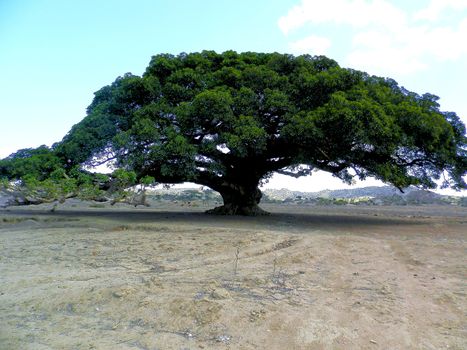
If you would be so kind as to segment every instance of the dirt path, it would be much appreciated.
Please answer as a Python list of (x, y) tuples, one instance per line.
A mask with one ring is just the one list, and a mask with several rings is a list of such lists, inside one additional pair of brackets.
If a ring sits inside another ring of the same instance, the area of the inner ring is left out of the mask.
[(466, 261), (467, 215), (464, 210), (423, 208), (317, 208), (312, 215), (298, 208), (270, 207), (277, 213), (267, 218), (222, 218), (168, 211), (123, 211), (89, 210), (48, 213), (40, 211), (0, 212), (0, 349), (387, 349), (467, 349), (466, 311)]

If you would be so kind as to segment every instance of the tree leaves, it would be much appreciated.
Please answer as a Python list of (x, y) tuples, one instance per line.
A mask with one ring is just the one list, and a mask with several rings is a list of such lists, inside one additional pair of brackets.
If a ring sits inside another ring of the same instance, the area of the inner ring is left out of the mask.
[[(56, 178), (77, 179), (77, 184), (91, 186), (92, 182), (84, 181), (80, 167), (112, 161), (115, 167), (125, 172), (112, 175), (129, 186), (134, 183), (155, 181), (176, 183), (186, 181), (193, 181), (231, 194), (225, 198), (235, 197), (233, 190), (251, 191), (274, 171), (285, 169), (323, 169), (350, 183), (355, 175), (362, 179), (371, 175), (401, 188), (413, 184), (431, 188), (441, 176), (446, 178), (445, 184), (455, 188), (466, 188), (464, 177), (467, 171), (467, 143), (465, 126), (454, 112), (440, 112), (437, 96), (430, 94), (419, 95), (400, 86), (392, 79), (372, 76), (360, 71), (342, 68), (333, 60), (323, 56), (294, 56), (275, 53), (247, 53), (203, 51), (199, 53), (163, 54), (153, 56), (142, 77), (128, 73), (96, 92), (85, 118), (73, 127), (67, 135), (50, 149), (22, 150), (0, 162), (0, 177), (11, 179), (29, 176), (29, 184), (34, 177), (40, 181)], [(306, 175), (310, 171), (298, 171), (295, 176)], [(131, 179), (121, 180), (131, 173)]]

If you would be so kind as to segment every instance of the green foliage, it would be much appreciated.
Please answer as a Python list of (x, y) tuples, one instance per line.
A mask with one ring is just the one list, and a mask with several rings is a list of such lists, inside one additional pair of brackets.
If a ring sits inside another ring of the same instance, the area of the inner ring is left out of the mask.
[(104, 197), (105, 193), (106, 192), (102, 190), (96, 185), (94, 185), (89, 183), (85, 183), (81, 185), (78, 187), (77, 198), (84, 200), (95, 200)]
[(117, 169), (111, 174), (112, 180), (111, 199), (111, 203), (114, 204), (118, 202), (124, 202), (135, 205), (147, 205), (146, 200), (146, 190), (148, 186), (155, 185), (155, 181), (154, 177), (148, 176), (137, 178), (137, 174), (133, 171), (129, 171), (122, 169)]
[(205, 185), (221, 193), (225, 201), (242, 201), (250, 206), (260, 200), (256, 186), (275, 171), (286, 171), (295, 176), (307, 175), (310, 171), (300, 171), (300, 164), (327, 171), (346, 182), (351, 182), (354, 176), (362, 179), (372, 176), (401, 188), (411, 185), (432, 188), (441, 176), (446, 179), (444, 184), (453, 188), (466, 188), (467, 154), (465, 127), (455, 113), (440, 111), (436, 96), (430, 94), (418, 95), (399, 86), (394, 80), (370, 76), (363, 72), (341, 68), (335, 61), (323, 56), (294, 56), (275, 53), (246, 53), (204, 51), (200, 53), (173, 55), (164, 54), (153, 56), (143, 76), (126, 74), (97, 92), (85, 118), (73, 127), (63, 140), (50, 149), (27, 150), (0, 162), (0, 177), (18, 178), (29, 173), (42, 181), (60, 167), (80, 185), (92, 186), (92, 182), (70, 173), (83, 165), (96, 165), (110, 161), (117, 170), (112, 176), (120, 188), (136, 185), (148, 176), (161, 183), (177, 183), (189, 181)]
[(136, 173), (133, 171), (127, 171), (123, 169), (116, 169), (112, 174), (112, 176), (116, 182), (115, 183), (117, 187), (122, 188), (126, 188), (131, 186), (135, 184), (136, 182)]
[(3, 189), (8, 189), (10, 186), (10, 181), (6, 178), (0, 178), (0, 190)]
[(74, 195), (77, 191), (77, 187), (76, 180), (65, 176), (63, 169), (58, 169), (51, 174), (50, 178), (43, 180), (38, 179), (32, 175), (25, 175), (21, 180), (26, 195), (32, 198), (43, 201), (53, 201), (57, 200), (62, 202), (67, 198)]
[(145, 176), (140, 179), (140, 184), (144, 186), (150, 186), (155, 184), (155, 178), (151, 176)]
[(54, 171), (58, 169), (62, 169), (63, 165), (61, 159), (50, 149), (44, 145), (34, 149), (23, 149), (16, 152), (4, 159), (0, 160), (0, 178), (19, 179), (27, 174), (40, 180), (46, 178)]

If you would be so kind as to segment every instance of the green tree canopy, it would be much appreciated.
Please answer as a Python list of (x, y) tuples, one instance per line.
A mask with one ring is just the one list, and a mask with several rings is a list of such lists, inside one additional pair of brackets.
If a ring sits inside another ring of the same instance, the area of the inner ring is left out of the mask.
[(46, 179), (55, 171), (63, 168), (62, 160), (58, 157), (55, 154), (49, 147), (43, 145), (35, 149), (21, 149), (4, 159), (0, 160), (0, 178), (19, 179), (27, 175), (36, 179), (39, 181)]
[(315, 169), (324, 170), (349, 183), (355, 177), (362, 179), (371, 176), (402, 189), (410, 185), (433, 189), (442, 176), (445, 185), (456, 189), (467, 188), (463, 178), (467, 172), (466, 129), (456, 113), (439, 111), (438, 97), (430, 94), (418, 95), (399, 86), (394, 80), (372, 76), (360, 71), (342, 68), (333, 60), (322, 56), (296, 56), (274, 53), (245, 53), (204, 51), (200, 53), (173, 55), (164, 54), (153, 56), (144, 74), (140, 77), (129, 73), (117, 78), (112, 84), (97, 91), (84, 119), (73, 127), (63, 140), (53, 146), (53, 152), (67, 171), (80, 166), (111, 162), (114, 167), (134, 172), (139, 179), (149, 176), (162, 183), (192, 182), (207, 186), (220, 193), (225, 203), (214, 212), (230, 214), (258, 214), (261, 195), (258, 186), (275, 172), (297, 177), (308, 175)]

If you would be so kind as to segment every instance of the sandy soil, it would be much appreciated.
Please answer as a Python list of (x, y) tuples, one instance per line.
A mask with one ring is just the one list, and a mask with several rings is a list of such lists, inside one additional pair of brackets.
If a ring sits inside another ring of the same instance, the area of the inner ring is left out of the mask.
[(0, 349), (345, 349), (467, 349), (466, 259), (467, 215), (465, 208), (447, 207), (321, 207), (265, 206), (274, 215), (258, 218), (218, 217), (201, 214), (202, 207), (181, 207), (175, 204), (149, 209), (79, 207), (75, 204), (52, 212), (43, 208), (16, 208), (0, 211)]

